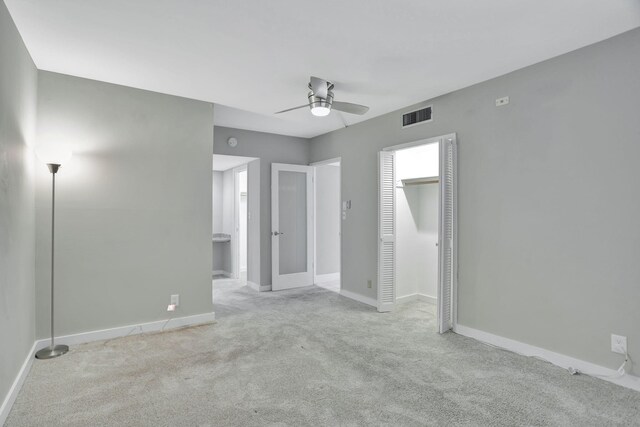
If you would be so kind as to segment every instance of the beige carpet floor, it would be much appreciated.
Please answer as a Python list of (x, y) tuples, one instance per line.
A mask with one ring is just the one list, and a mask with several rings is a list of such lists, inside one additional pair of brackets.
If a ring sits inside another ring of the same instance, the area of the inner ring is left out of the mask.
[(7, 421), (7, 426), (263, 426), (321, 426), (409, 425), (460, 426), (581, 426), (640, 425), (640, 393), (586, 376), (570, 376), (568, 372), (540, 360), (515, 355), (451, 333), (439, 336), (435, 331), (434, 307), (422, 302), (405, 303), (392, 313), (380, 314), (369, 307), (317, 287), (289, 291), (258, 293), (232, 280), (222, 280), (215, 291), (217, 323), (170, 332), (135, 336), (77, 346), (62, 358), (35, 362)]

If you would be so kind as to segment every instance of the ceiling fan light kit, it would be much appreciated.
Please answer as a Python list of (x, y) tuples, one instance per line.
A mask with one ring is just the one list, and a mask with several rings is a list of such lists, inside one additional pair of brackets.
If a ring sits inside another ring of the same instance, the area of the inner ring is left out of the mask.
[(312, 76), (308, 85), (310, 91), (308, 94), (308, 104), (280, 111), (275, 114), (278, 114), (308, 107), (313, 115), (320, 117), (328, 116), (332, 109), (352, 114), (363, 115), (370, 109), (366, 106), (345, 102), (334, 101), (334, 94), (333, 92), (334, 84), (328, 81)]
[(314, 91), (310, 91), (308, 95), (309, 105), (312, 115), (321, 117), (329, 115), (331, 108), (333, 100), (333, 92), (327, 91), (326, 98), (322, 98), (318, 96), (314, 95)]

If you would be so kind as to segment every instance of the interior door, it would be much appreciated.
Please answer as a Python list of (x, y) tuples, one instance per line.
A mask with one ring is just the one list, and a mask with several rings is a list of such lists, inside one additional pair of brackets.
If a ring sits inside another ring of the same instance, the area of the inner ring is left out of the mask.
[(454, 310), (455, 305), (453, 303), (456, 297), (457, 281), (457, 235), (456, 214), (457, 210), (456, 201), (456, 142), (454, 137), (444, 137), (440, 143), (440, 194), (439, 265), (438, 310), (438, 332), (443, 333), (453, 328), (456, 314)]
[(313, 168), (309, 166), (272, 163), (272, 170), (272, 277), (272, 290), (280, 290), (313, 285), (313, 193), (312, 186)]
[(378, 312), (384, 312), (391, 311), (395, 302), (396, 260), (396, 231), (395, 216), (396, 212), (395, 169), (395, 151), (381, 151), (379, 155), (379, 217), (378, 232), (379, 236), (378, 247)]

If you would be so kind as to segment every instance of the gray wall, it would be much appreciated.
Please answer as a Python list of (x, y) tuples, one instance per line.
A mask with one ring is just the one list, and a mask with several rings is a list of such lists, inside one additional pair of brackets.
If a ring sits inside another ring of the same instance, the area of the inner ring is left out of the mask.
[[(637, 164), (640, 154), (640, 75), (640, 28), (611, 39), (480, 84), (428, 101), (434, 105), (434, 122), (401, 130), (400, 110), (311, 140), (311, 161), (342, 157), (342, 199), (352, 199), (352, 207), (343, 223), (343, 288), (374, 299), (377, 290), (366, 286), (367, 279), (376, 279), (377, 217), (377, 152), (384, 147), (457, 131), (459, 146), (459, 323), (616, 369), (622, 357), (610, 352), (610, 332), (628, 336), (630, 356), (640, 358), (640, 262), (640, 228), (637, 223), (640, 216), (640, 170)], [(494, 99), (509, 95), (510, 105), (496, 109)]]
[[(0, 353), (0, 407), (35, 341), (34, 260), (35, 252), (34, 193), (34, 156), (32, 148), (36, 117), (37, 71), (7, 10), (4, 2), (0, 2), (0, 341), (2, 349)], [(4, 421), (0, 416), (0, 425)]]
[(323, 165), (315, 168), (316, 201), (315, 207), (316, 211), (316, 275), (338, 273), (340, 269), (340, 230), (341, 212), (340, 189), (340, 166), (328, 165)]
[(234, 224), (234, 215), (235, 211), (234, 206), (235, 203), (234, 192), (235, 185), (234, 180), (234, 172), (232, 168), (222, 172), (223, 182), (222, 186), (223, 190), (222, 205), (222, 232), (230, 235), (232, 238), (231, 242), (219, 245), (223, 252), (223, 270), (233, 275), (233, 257), (232, 253), (235, 249), (233, 240), (235, 235)]
[(439, 190), (437, 184), (423, 184), (396, 188), (396, 275), (396, 298), (417, 294), (433, 297), (437, 297), (438, 253), (436, 244), (438, 240), (438, 206)]
[[(261, 261), (260, 285), (271, 285), (271, 167), (272, 163), (309, 164), (309, 146), (308, 139), (266, 133), (215, 126), (214, 154), (220, 154), (253, 157), (260, 158), (260, 193), (261, 201), (260, 205)], [(234, 148), (228, 147), (227, 140), (232, 136), (238, 138), (238, 145)]]
[[(223, 205), (222, 201), (223, 197), (223, 172), (219, 171), (212, 171), (212, 178), (213, 187), (212, 196), (212, 233), (223, 233)], [(223, 248), (228, 245), (224, 243), (213, 243), (212, 246), (213, 254), (212, 271), (224, 270)]]
[(222, 233), (223, 215), (222, 206), (223, 184), (223, 171), (212, 171), (212, 184), (213, 182), (212, 201), (213, 208), (212, 217), (212, 233)]
[[(211, 223), (212, 189), (211, 168), (213, 129), (213, 109), (212, 104), (48, 72), (38, 72), (38, 138), (41, 143), (65, 142), (75, 151), (74, 156), (68, 164), (62, 166), (57, 176), (56, 219), (57, 333), (61, 335), (170, 318), (166, 309), (171, 294), (180, 294), (180, 308), (170, 316), (175, 317), (211, 312)], [(47, 337), (49, 289), (50, 174), (43, 165), (37, 171), (36, 218), (36, 290), (38, 312), (46, 315), (37, 318), (37, 337)]]

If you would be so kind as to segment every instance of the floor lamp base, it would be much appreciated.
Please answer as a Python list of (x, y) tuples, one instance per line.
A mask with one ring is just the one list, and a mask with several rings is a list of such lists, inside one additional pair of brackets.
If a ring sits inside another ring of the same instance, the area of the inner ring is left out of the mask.
[(35, 357), (38, 359), (49, 359), (58, 357), (68, 352), (70, 348), (66, 345), (57, 345), (52, 348), (51, 346), (44, 348), (35, 353)]

